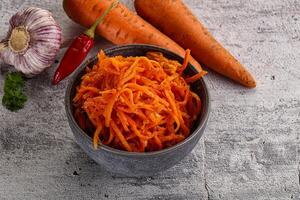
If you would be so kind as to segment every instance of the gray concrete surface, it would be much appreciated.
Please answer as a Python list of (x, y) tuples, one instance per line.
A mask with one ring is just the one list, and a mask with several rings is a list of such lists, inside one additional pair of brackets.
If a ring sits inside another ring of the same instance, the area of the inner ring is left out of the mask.
[[(142, 178), (133, 178), (119, 177), (109, 174), (87, 157), (75, 143), (66, 120), (63, 99), (66, 85), (66, 81), (56, 87), (51, 86), (50, 81), (56, 65), (39, 76), (28, 81), (26, 89), (29, 99), (24, 109), (17, 113), (11, 113), (0, 105), (0, 199), (162, 199), (207, 199), (211, 200), (224, 199), (256, 200), (300, 199), (299, 151), (300, 119), (300, 0), (233, 0), (184, 0), (215, 36), (219, 40), (243, 63), (253, 72), (259, 84), (256, 90), (247, 90), (213, 73), (206, 77), (211, 92), (212, 102), (212, 111), (210, 121), (205, 134), (193, 152), (183, 161), (175, 167), (157, 176)], [(61, 1), (45, 0), (1, 0), (0, 5), (0, 35), (5, 35), (9, 17), (18, 10), (30, 6), (37, 6), (51, 10), (62, 27), (66, 38), (79, 34), (82, 29), (67, 18), (62, 10)], [(99, 47), (106, 47), (111, 45), (98, 38)], [(0, 96), (2, 96), (3, 74), (0, 74)], [(129, 0), (125, 2), (132, 8), (132, 2)]]

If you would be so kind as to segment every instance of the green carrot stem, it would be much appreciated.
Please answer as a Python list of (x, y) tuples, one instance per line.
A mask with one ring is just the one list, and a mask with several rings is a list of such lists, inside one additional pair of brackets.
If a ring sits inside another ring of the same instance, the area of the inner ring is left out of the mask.
[(95, 31), (97, 27), (104, 19), (109, 13), (112, 9), (116, 7), (118, 3), (118, 1), (116, 1), (112, 3), (109, 8), (104, 11), (104, 12), (95, 22), (89, 29), (84, 32), (85, 34), (91, 38), (94, 38), (95, 34)]

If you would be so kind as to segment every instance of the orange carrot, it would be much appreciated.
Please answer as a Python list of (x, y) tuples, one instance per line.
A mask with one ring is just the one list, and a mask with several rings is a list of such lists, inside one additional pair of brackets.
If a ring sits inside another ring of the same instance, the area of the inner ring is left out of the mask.
[(181, 0), (135, 0), (135, 7), (138, 14), (183, 47), (191, 50), (192, 55), (201, 63), (202, 63), (213, 70), (229, 78), (238, 82), (246, 87), (253, 88), (256, 86), (256, 82), (250, 73), (223, 47), (213, 37), (203, 25), (197, 19)]
[[(170, 50), (176, 53), (181, 56), (184, 56), (185, 52), (183, 48), (176, 43), (158, 30), (131, 11), (125, 6), (123, 4), (119, 3), (117, 7), (110, 12), (104, 20), (97, 28), (96, 32), (108, 40), (115, 44), (127, 44), (136, 43), (157, 45)], [(63, 6), (65, 11), (70, 18), (74, 21), (86, 27), (90, 27), (93, 23), (111, 4), (114, 0), (63, 0)], [(191, 58), (191, 63), (200, 73), (202, 69), (200, 65), (195, 59)]]

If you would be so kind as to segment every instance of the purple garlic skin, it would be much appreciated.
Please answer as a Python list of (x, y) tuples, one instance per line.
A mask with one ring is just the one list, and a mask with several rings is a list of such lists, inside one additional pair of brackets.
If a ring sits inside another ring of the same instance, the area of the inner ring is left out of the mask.
[(34, 7), (29, 7), (23, 11), (17, 12), (10, 20), (10, 26), (6, 40), (7, 42), (7, 47), (0, 51), (0, 57), (3, 61), (3, 62), (14, 66), (19, 71), (28, 77), (34, 76), (40, 73), (53, 64), (58, 53), (62, 42), (62, 31), (60, 26), (54, 19), (49, 11)]

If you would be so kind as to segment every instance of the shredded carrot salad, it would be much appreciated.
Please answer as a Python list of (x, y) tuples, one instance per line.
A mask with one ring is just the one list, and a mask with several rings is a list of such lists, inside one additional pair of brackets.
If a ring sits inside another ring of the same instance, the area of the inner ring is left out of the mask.
[[(201, 108), (201, 101), (199, 97), (189, 89), (189, 86), (183, 77), (182, 73), (187, 66), (190, 53), (188, 49), (187, 51), (183, 65), (176, 61), (167, 59), (161, 53), (155, 52), (148, 52), (145, 57), (124, 57), (120, 56), (108, 57), (101, 50), (98, 55), (98, 63), (91, 68), (86, 68), (86, 74), (82, 76), (81, 84), (77, 87), (77, 91), (73, 101), (75, 109), (74, 115), (78, 123), (82, 129), (88, 132), (92, 132), (93, 142), (95, 150), (100, 142), (101, 143), (117, 149), (133, 152), (147, 152), (159, 150), (172, 146), (182, 141), (189, 136), (191, 127)], [(204, 73), (187, 78), (191, 82), (195, 81), (202, 77)]]

